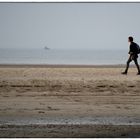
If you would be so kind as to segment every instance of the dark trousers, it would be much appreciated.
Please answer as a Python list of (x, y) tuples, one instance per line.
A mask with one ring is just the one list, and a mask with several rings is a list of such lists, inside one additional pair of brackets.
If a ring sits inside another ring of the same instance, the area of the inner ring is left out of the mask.
[(128, 71), (129, 65), (132, 60), (134, 61), (137, 68), (138, 72), (140, 72), (139, 64), (138, 63), (137, 58), (139, 58), (131, 55), (130, 56), (127, 61), (126, 68), (125, 72), (127, 73)]

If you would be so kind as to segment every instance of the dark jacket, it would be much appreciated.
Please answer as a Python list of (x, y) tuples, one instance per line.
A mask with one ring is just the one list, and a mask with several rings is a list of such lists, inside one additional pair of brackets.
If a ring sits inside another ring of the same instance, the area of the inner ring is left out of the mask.
[(129, 52), (130, 55), (132, 55), (137, 58), (138, 56), (138, 51), (137, 44), (135, 42), (131, 42)]

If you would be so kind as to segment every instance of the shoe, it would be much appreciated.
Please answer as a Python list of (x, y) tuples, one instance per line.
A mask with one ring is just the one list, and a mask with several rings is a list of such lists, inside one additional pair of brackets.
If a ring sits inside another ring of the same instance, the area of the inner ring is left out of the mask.
[(138, 72), (137, 75), (140, 75), (140, 72)]
[(122, 72), (121, 74), (127, 75), (127, 72)]

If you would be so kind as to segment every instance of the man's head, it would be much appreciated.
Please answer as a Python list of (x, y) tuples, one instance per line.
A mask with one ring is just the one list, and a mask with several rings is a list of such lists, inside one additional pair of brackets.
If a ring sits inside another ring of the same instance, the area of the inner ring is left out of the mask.
[(131, 36), (128, 37), (128, 42), (133, 42), (133, 37)]

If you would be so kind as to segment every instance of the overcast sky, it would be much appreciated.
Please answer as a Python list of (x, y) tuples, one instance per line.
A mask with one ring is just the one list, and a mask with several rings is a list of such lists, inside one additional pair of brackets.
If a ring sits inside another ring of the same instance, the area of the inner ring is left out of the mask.
[(41, 48), (46, 45), (51, 48), (73, 48), (77, 49), (81, 48), (90, 49), (124, 49), (128, 47), (127, 36), (134, 36), (136, 42), (140, 43), (140, 3), (0, 3), (0, 48), (13, 48), (17, 47), (21, 48), (24, 47), (37, 48)]

